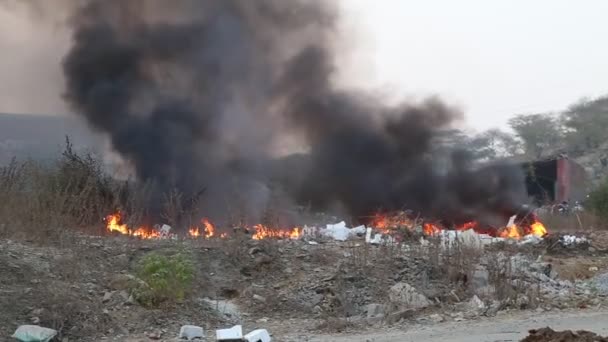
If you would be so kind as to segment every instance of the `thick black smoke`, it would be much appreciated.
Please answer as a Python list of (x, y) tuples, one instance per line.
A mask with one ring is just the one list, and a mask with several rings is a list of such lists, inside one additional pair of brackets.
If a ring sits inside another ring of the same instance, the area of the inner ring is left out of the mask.
[[(291, 199), (322, 209), (340, 208), (355, 217), (372, 214), (375, 210), (390, 210), (406, 207), (430, 216), (452, 220), (462, 220), (512, 208), (523, 192), (521, 175), (501, 165), (476, 171), (464, 154), (455, 154), (448, 166), (438, 167), (432, 153), (435, 133), (449, 126), (460, 114), (434, 98), (423, 103), (389, 107), (368, 96), (340, 90), (334, 83), (335, 69), (332, 44), (337, 15), (328, 2), (296, 0), (149, 1), (91, 0), (76, 10), (73, 20), (73, 46), (63, 62), (67, 83), (66, 98), (93, 128), (109, 135), (114, 149), (134, 166), (139, 179), (159, 181), (163, 189), (175, 187), (187, 193), (204, 184), (212, 189), (207, 195), (218, 199), (234, 190), (256, 206), (268, 200), (272, 160), (279, 145), (296, 138), (309, 150), (308, 161), (302, 169), (283, 170), (296, 179), (283, 184)], [(217, 200), (213, 211), (230, 204)]]

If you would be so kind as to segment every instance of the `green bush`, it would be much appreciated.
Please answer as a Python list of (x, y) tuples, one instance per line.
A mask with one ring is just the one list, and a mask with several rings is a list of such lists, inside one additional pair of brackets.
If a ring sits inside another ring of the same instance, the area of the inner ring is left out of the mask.
[(600, 186), (590, 193), (589, 198), (587, 202), (588, 207), (599, 217), (604, 220), (608, 218), (608, 180), (604, 180)]
[(187, 255), (180, 253), (170, 256), (151, 253), (142, 258), (138, 266), (137, 273), (140, 279), (144, 281), (146, 285), (136, 289), (134, 294), (135, 299), (141, 304), (145, 306), (157, 306), (164, 302), (179, 302), (183, 300), (192, 286), (194, 278), (194, 268), (193, 263)]

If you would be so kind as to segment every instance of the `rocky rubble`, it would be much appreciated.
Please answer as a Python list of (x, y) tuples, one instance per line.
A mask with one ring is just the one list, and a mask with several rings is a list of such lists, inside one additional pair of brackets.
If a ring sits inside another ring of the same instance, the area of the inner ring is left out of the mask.
[[(0, 333), (8, 337), (18, 325), (33, 324), (56, 329), (59, 337), (87, 341), (85, 337), (122, 339), (141, 333), (149, 339), (174, 338), (182, 326), (197, 326), (207, 331), (229, 324), (248, 324), (253, 329), (292, 318), (300, 322), (299, 329), (310, 330), (333, 319), (345, 323), (324, 325), (346, 328), (391, 325), (412, 322), (424, 324), (475, 319), (480, 316), (493, 316), (507, 310), (556, 310), (599, 306), (608, 297), (608, 273), (600, 256), (585, 268), (585, 277), (560, 274), (563, 261), (572, 256), (556, 254), (546, 258), (546, 244), (525, 245), (507, 244), (452, 246), (446, 249), (437, 241), (429, 240), (424, 244), (417, 238), (392, 244), (373, 245), (365, 243), (365, 236), (358, 236), (343, 242), (330, 239), (292, 240), (141, 241), (130, 238), (98, 238), (80, 237), (64, 247), (44, 247), (8, 241), (0, 241), (3, 253), (0, 257), (0, 305), (8, 310), (0, 320)], [(147, 252), (171, 253), (186, 250), (193, 256), (197, 266), (196, 285), (184, 302), (156, 309), (147, 308), (138, 303), (131, 290), (144, 285), (134, 272), (134, 266)], [(581, 248), (579, 253), (593, 253)]]

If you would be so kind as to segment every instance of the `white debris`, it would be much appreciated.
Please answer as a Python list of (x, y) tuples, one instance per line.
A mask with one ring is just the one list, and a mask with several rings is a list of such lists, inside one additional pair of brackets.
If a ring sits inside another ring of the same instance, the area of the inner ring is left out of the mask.
[(216, 340), (219, 341), (241, 340), (243, 339), (242, 329), (242, 325), (237, 325), (233, 327), (228, 329), (220, 329), (216, 330)]
[(371, 244), (380, 244), (382, 241), (382, 234), (374, 234), (373, 239), (372, 236), (372, 228), (367, 228), (366, 230), (365, 241), (366, 243)]
[(503, 238), (496, 238), (486, 234), (480, 234), (471, 229), (463, 231), (447, 230), (441, 230), (439, 233), (441, 244), (444, 249), (453, 247), (458, 244), (463, 245), (470, 248), (482, 248), (486, 245), (497, 242), (506, 240)]
[(327, 224), (325, 229), (319, 229), (318, 234), (328, 237), (338, 241), (345, 241), (352, 237), (356, 236), (358, 234), (363, 234), (367, 232), (365, 226), (360, 226), (353, 229), (346, 227), (346, 222), (342, 221), (336, 224)]
[(586, 243), (589, 241), (584, 237), (579, 237), (572, 235), (565, 235), (560, 238), (560, 242), (563, 246), (567, 246), (580, 244), (582, 243)]
[(163, 224), (159, 230), (162, 237), (168, 237), (172, 228), (172, 227), (166, 224)]
[(365, 241), (366, 243), (370, 243), (371, 239), (372, 228), (369, 228), (369, 226), (366, 230), (365, 237)]
[(18, 340), (22, 342), (47, 342), (53, 339), (57, 335), (57, 331), (49, 328), (46, 328), (35, 325), (21, 325), (17, 329), (11, 337)]
[(517, 217), (517, 215), (514, 215), (510, 217), (508, 222), (506, 226), (504, 227), (510, 227), (514, 225), (515, 224), (515, 220)]
[(532, 234), (530, 234), (525, 236), (519, 241), (518, 240), (518, 245), (536, 244), (542, 241), (544, 239), (542, 238)]
[(379, 244), (388, 245), (393, 244), (396, 240), (392, 236), (379, 233), (373, 235), (373, 239), (372, 236), (372, 228), (366, 228), (365, 241), (366, 243), (376, 245), (381, 245)]
[(352, 228), (351, 229), (351, 234), (356, 235), (361, 235), (366, 234), (367, 229), (365, 225), (360, 225), (360, 226)]
[(309, 227), (306, 225), (305, 225), (302, 230), (302, 236), (305, 237), (317, 237), (319, 234), (319, 228), (315, 227)]
[(193, 325), (185, 325), (180, 328), (179, 338), (182, 339), (184, 338), (188, 340), (192, 340), (198, 338), (202, 339), (204, 336), (204, 331), (202, 327), (195, 326)]
[(325, 229), (321, 231), (321, 235), (327, 236), (339, 241), (345, 241), (349, 238), (350, 234), (350, 229), (347, 228), (345, 223), (346, 222), (342, 221), (336, 224), (327, 224)]
[(250, 342), (270, 342), (271, 338), (267, 330), (265, 329), (257, 329), (253, 331), (252, 331), (244, 336), (243, 340)]

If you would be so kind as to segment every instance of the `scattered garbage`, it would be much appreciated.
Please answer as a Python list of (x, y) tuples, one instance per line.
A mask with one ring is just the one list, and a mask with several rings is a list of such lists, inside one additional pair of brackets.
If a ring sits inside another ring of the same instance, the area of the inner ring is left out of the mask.
[(365, 234), (367, 228), (363, 225), (353, 228), (346, 227), (346, 222), (342, 221), (335, 224), (327, 224), (325, 228), (311, 227), (305, 226), (302, 231), (302, 236), (307, 237), (313, 238), (319, 236), (327, 237), (337, 241), (345, 241), (356, 236)]
[(22, 342), (47, 342), (54, 338), (57, 334), (57, 331), (49, 328), (46, 328), (35, 325), (20, 325), (11, 337), (18, 340)]
[(219, 341), (242, 341), (243, 339), (242, 327), (243, 326), (239, 325), (234, 326), (234, 327), (226, 329), (220, 329), (216, 330), (216, 340)]
[(172, 227), (166, 224), (163, 224), (160, 228), (159, 230), (162, 237), (169, 237)]
[(345, 223), (346, 222), (342, 221), (336, 224), (327, 224), (325, 229), (321, 231), (321, 234), (332, 238), (339, 241), (345, 241), (351, 236), (349, 227), (347, 228)]
[(245, 342), (270, 342), (271, 340), (270, 335), (266, 329), (258, 329), (254, 330), (243, 336), (242, 329), (242, 325), (237, 325), (233, 327), (226, 329), (220, 329), (216, 330), (216, 337), (217, 341), (230, 342), (244, 341)]
[(560, 244), (563, 246), (572, 246), (580, 244), (584, 244), (590, 242), (584, 237), (578, 237), (574, 235), (564, 235), (560, 237)]
[(202, 339), (204, 336), (204, 329), (201, 327), (196, 326), (192, 325), (185, 325), (180, 328), (179, 338), (182, 339), (192, 340), (197, 338)]
[(257, 329), (249, 333), (244, 336), (244, 340), (248, 342), (270, 342), (271, 338), (267, 330), (265, 329)]

